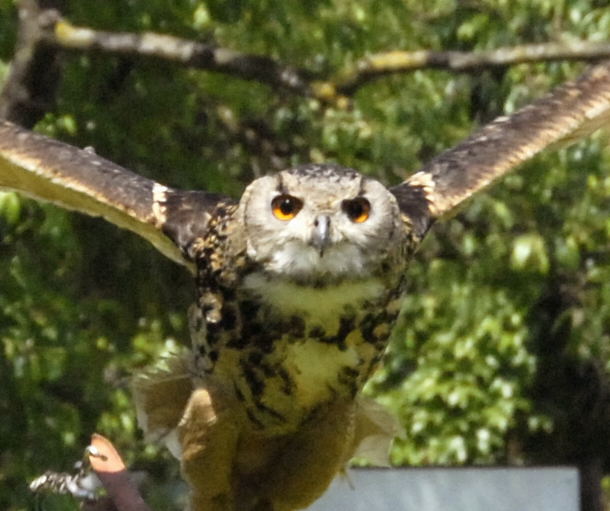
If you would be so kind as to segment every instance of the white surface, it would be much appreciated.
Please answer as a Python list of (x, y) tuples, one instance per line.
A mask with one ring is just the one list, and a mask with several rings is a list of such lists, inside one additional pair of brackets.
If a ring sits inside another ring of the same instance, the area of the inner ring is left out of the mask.
[(314, 511), (492, 511), (579, 511), (578, 483), (578, 471), (574, 467), (536, 468), (487, 468), (432, 468), (410, 469), (351, 469), (349, 475), (353, 489), (345, 478), (338, 478), (322, 498), (308, 509)]

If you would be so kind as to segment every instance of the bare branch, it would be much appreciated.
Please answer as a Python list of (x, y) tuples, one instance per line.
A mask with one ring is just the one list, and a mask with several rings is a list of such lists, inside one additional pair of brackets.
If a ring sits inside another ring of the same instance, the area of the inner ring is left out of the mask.
[[(415, 51), (393, 51), (371, 55), (362, 59), (352, 66), (337, 74), (337, 78), (326, 80), (317, 79), (312, 72), (284, 64), (270, 57), (244, 53), (192, 40), (150, 32), (138, 33), (102, 31), (73, 25), (56, 15), (53, 23), (41, 24), (38, 16), (36, 41), (43, 38), (47, 48), (81, 51), (95, 51), (123, 55), (161, 59), (194, 68), (220, 72), (248, 80), (252, 80), (299, 95), (316, 98), (344, 109), (358, 89), (374, 79), (390, 74), (407, 73), (426, 68), (443, 69), (454, 72), (475, 72), (485, 69), (518, 64), (558, 60), (582, 60), (589, 61), (610, 57), (610, 43), (582, 41), (525, 45), (478, 52), (440, 51), (419, 50)], [(13, 68), (18, 69), (21, 56), (17, 51)], [(0, 117), (7, 117), (2, 108), (0, 99)], [(3, 95), (12, 90), (7, 85)], [(21, 0), (25, 5), (34, 0)], [(43, 29), (43, 35), (38, 34)]]
[(574, 42), (533, 44), (502, 48), (488, 51), (474, 52), (420, 50), (416, 51), (393, 51), (371, 55), (359, 61), (350, 69), (344, 71), (336, 86), (338, 93), (349, 96), (354, 94), (356, 90), (375, 78), (394, 73), (405, 73), (427, 68), (443, 69), (455, 72), (475, 72), (486, 69), (518, 64), (562, 60), (592, 61), (610, 57), (610, 43), (602, 42), (572, 41)]
[[(57, 11), (50, 9), (41, 10), (36, 0), (21, 0), (18, 5), (19, 27), (17, 43), (9, 74), (0, 93), (0, 117), (14, 122), (26, 127), (32, 127), (49, 109), (53, 103), (59, 75), (57, 60), (57, 49), (50, 47), (43, 42), (45, 29), (52, 25), (57, 17)], [(54, 2), (46, 1), (46, 6), (53, 5)]]
[(89, 50), (142, 57), (151, 57), (171, 61), (186, 66), (220, 72), (246, 79), (258, 81), (274, 87), (282, 88), (301, 95), (311, 95), (310, 78), (305, 71), (284, 65), (269, 57), (242, 53), (225, 48), (221, 48), (200, 42), (152, 32), (137, 33), (97, 31), (90, 28), (73, 26), (65, 20), (60, 20), (55, 24), (54, 29), (48, 32), (46, 41), (50, 44), (66, 49), (81, 50), (85, 51)]

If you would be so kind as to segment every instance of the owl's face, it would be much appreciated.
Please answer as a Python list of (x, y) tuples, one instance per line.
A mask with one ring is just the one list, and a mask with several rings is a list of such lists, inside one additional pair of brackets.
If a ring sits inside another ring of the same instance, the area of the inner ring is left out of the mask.
[(377, 272), (381, 263), (402, 241), (403, 231), (400, 227), (399, 210), (394, 196), (379, 182), (361, 175), (355, 171), (332, 165), (305, 165), (280, 172), (276, 175), (259, 178), (247, 188), (239, 204), (246, 234), (248, 256), (267, 272), (300, 282), (318, 282), (365, 278)]

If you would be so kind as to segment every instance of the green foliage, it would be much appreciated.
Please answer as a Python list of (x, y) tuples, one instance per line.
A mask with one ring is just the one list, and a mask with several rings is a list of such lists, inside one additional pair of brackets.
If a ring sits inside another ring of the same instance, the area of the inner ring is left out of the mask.
[[(558, 429), (557, 418), (531, 396), (544, 359), (541, 351), (554, 323), (543, 323), (539, 307), (545, 297), (561, 287), (570, 297), (557, 321), (571, 325), (562, 352), (576, 361), (597, 360), (606, 368), (610, 346), (610, 245), (608, 154), (599, 138), (564, 152), (545, 154), (474, 201), (452, 220), (437, 226), (410, 269), (408, 294), (400, 324), (384, 367), (369, 387), (400, 416), (406, 432), (393, 453), (396, 463), (474, 463), (522, 460), (526, 455), (509, 453), (508, 441)], [(163, 62), (73, 52), (67, 55), (57, 105), (39, 125), (39, 130), (81, 146), (93, 145), (98, 153), (170, 185), (209, 189), (237, 195), (252, 176), (294, 163), (328, 160), (350, 165), (393, 184), (430, 157), (468, 135), (477, 123), (514, 110), (578, 71), (579, 64), (526, 65), (469, 76), (430, 70), (383, 78), (360, 89), (350, 110), (323, 107), (319, 102), (218, 74), (188, 70)], [(48, 469), (66, 470), (79, 458), (93, 430), (110, 435), (134, 467), (144, 467), (161, 481), (175, 474), (175, 464), (162, 464), (160, 452), (142, 443), (128, 394), (128, 375), (188, 343), (184, 315), (193, 291), (189, 277), (140, 241), (96, 220), (80, 218), (9, 194), (1, 194), (0, 207), (0, 508), (14, 511), (34, 507), (26, 482)], [(109, 2), (68, 0), (66, 13), (71, 22), (107, 30), (160, 31), (212, 42), (238, 50), (269, 55), (325, 76), (339, 76), (367, 54), (396, 49), (479, 49), (559, 39), (606, 40), (610, 31), (610, 8), (593, 0), (386, 1), (311, 0), (299, 2), (193, 0)], [(0, 0), (0, 78), (4, 76), (15, 34), (14, 3)]]

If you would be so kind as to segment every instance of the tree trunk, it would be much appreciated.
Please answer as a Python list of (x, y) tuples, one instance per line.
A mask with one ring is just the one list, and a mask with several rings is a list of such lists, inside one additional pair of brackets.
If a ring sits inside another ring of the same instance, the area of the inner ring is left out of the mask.
[(603, 497), (601, 483), (603, 475), (602, 462), (602, 458), (591, 458), (583, 461), (579, 464), (580, 484), (580, 511), (604, 511)]

